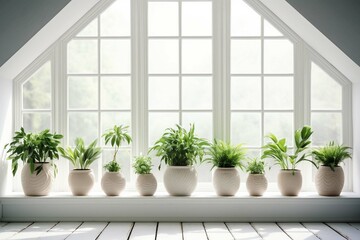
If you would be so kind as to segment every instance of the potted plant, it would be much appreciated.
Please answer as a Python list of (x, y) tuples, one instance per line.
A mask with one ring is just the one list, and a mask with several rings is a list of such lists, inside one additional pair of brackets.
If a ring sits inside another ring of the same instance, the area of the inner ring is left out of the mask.
[(264, 151), (261, 159), (269, 158), (275, 160), (275, 165), (279, 165), (281, 169), (278, 175), (278, 186), (282, 195), (287, 196), (297, 196), (301, 189), (302, 185), (302, 178), (301, 171), (295, 168), (301, 162), (306, 161), (310, 162), (315, 166), (316, 166), (315, 162), (307, 158), (312, 154), (306, 151), (311, 143), (310, 138), (313, 133), (310, 126), (304, 126), (303, 128), (295, 131), (294, 139), (295, 145), (294, 154), (290, 153), (286, 144), (286, 139), (282, 139), (278, 140), (276, 136), (270, 133), (267, 137), (272, 141), (263, 146)]
[(107, 130), (103, 136), (105, 139), (105, 144), (110, 143), (113, 148), (114, 146), (114, 153), (112, 161), (103, 166), (107, 170), (102, 177), (101, 184), (103, 191), (109, 196), (116, 196), (120, 194), (124, 189), (126, 184), (126, 180), (120, 172), (121, 168), (119, 163), (116, 160), (117, 155), (122, 142), (127, 142), (129, 145), (132, 140), (128, 132), (128, 126), (119, 125), (119, 126), (115, 125), (112, 129)]
[(246, 182), (247, 189), (250, 195), (253, 196), (262, 196), (265, 191), (266, 191), (268, 184), (268, 182), (264, 174), (265, 172), (265, 164), (263, 160), (258, 160), (258, 158), (253, 158), (252, 160), (251, 158), (247, 166), (246, 171), (249, 172), (249, 175)]
[(61, 156), (69, 160), (73, 164), (74, 169), (70, 171), (68, 179), (69, 185), (73, 195), (78, 196), (83, 196), (87, 195), (94, 185), (95, 179), (92, 169), (89, 168), (92, 163), (99, 158), (101, 152), (101, 148), (96, 146), (97, 144), (97, 140), (95, 140), (86, 147), (82, 138), (76, 138), (75, 141), (75, 148), (73, 149), (69, 147), (65, 149), (59, 146), (58, 149), (61, 154)]
[(212, 170), (215, 166), (216, 168), (213, 174), (213, 185), (216, 193), (220, 196), (234, 196), (238, 190), (240, 186), (240, 176), (238, 171), (235, 167), (244, 168), (243, 161), (245, 158), (245, 149), (240, 145), (235, 146), (228, 143), (222, 141), (218, 141), (215, 139), (213, 144), (209, 147), (208, 155), (211, 156), (205, 160), (209, 162), (213, 165)]
[(168, 128), (162, 136), (149, 151), (156, 151), (156, 156), (161, 157), (159, 168), (160, 169), (163, 160), (168, 166), (164, 174), (164, 185), (169, 194), (175, 196), (190, 196), (195, 189), (197, 184), (197, 172), (193, 165), (199, 160), (201, 161), (204, 155), (204, 148), (209, 145), (205, 139), (199, 138), (195, 135), (195, 129), (194, 125), (190, 125), (190, 130), (188, 131), (179, 125), (176, 125), (176, 129)]
[(343, 162), (346, 159), (351, 158), (350, 148), (346, 146), (335, 144), (334, 142), (330, 142), (330, 143), (323, 147), (313, 150), (312, 153), (316, 161), (320, 166), (315, 177), (315, 185), (319, 195), (326, 196), (339, 196), (343, 188), (344, 182), (344, 172), (342, 168), (339, 164)]
[(135, 173), (138, 174), (136, 182), (136, 188), (140, 195), (145, 196), (153, 196), (156, 191), (157, 187), (157, 183), (156, 179), (152, 173), (151, 172), (152, 168), (152, 164), (151, 159), (149, 156), (138, 156), (137, 158), (136, 156), (133, 166), (134, 170), (135, 168)]
[(54, 161), (59, 158), (57, 147), (60, 143), (60, 141), (63, 137), (62, 135), (54, 133), (50, 133), (50, 130), (44, 130), (37, 134), (33, 133), (26, 133), (23, 127), (18, 131), (16, 132), (11, 143), (5, 145), (5, 149), (8, 148), (7, 153), (10, 154), (7, 159), (12, 161), (12, 173), (15, 177), (18, 167), (18, 162), (21, 160), (24, 164), (21, 174), (21, 181), (24, 194), (28, 196), (41, 196), (48, 195), (51, 189), (53, 180), (57, 172), (57, 167)]

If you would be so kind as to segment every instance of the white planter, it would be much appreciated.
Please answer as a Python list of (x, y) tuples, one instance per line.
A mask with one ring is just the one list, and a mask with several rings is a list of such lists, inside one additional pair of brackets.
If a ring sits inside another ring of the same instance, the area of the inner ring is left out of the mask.
[(197, 173), (196, 169), (192, 166), (167, 166), (167, 167), (164, 174), (164, 184), (167, 191), (170, 195), (175, 196), (190, 196), (193, 192), (195, 189), (197, 185)]
[(294, 170), (280, 170), (279, 174), (278, 175), (278, 186), (280, 191), (282, 195), (287, 196), (297, 196), (299, 193), (301, 189), (302, 185), (302, 178), (301, 171), (296, 169)]
[(101, 185), (102, 189), (105, 193), (106, 195), (111, 196), (117, 196), (124, 190), (126, 185), (126, 181), (122, 174), (119, 172), (105, 172), (103, 176), (102, 175)]
[(268, 182), (264, 174), (249, 174), (249, 175), (246, 182), (247, 189), (250, 195), (253, 196), (262, 196), (265, 191), (266, 191), (268, 184)]
[(315, 184), (318, 194), (322, 196), (338, 196), (340, 195), (344, 185), (344, 172), (341, 166), (335, 167), (335, 171), (331, 170), (331, 168), (327, 166), (320, 166), (316, 174), (315, 179)]
[(79, 169), (75, 169), (70, 171), (68, 179), (69, 185), (73, 195), (78, 196), (83, 196), (88, 195), (88, 194), (93, 187), (94, 186), (95, 178), (92, 170), (90, 169), (83, 169), (85, 170)]
[(137, 190), (141, 196), (152, 196), (156, 192), (157, 186), (157, 181), (153, 174), (151, 173), (149, 174), (141, 174), (137, 176), (136, 185)]
[(213, 184), (216, 194), (220, 196), (234, 196), (237, 192), (240, 186), (240, 176), (238, 170), (235, 168), (216, 168), (213, 174)]
[(23, 167), (21, 174), (21, 177), (22, 187), (25, 195), (30, 196), (43, 196), (48, 195), (52, 187), (52, 183), (54, 178), (52, 169), (50, 164), (48, 163), (35, 163), (35, 169), (39, 166), (43, 164), (42, 170), (37, 176), (35, 171), (31, 174), (30, 169), (30, 164), (26, 163)]

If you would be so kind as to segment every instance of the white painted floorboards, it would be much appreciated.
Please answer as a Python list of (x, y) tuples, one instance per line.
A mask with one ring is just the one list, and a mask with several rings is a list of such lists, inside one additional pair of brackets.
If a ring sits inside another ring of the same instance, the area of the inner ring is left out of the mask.
[(220, 222), (216, 223), (212, 222), (198, 223), (162, 222), (100, 222), (40, 222), (12, 223), (0, 222), (0, 239), (23, 239), (29, 240), (37, 239), (58, 240), (62, 239), (73, 240), (154, 240), (239, 240), (243, 239), (252, 240), (262, 239), (267, 240), (336, 240), (341, 239), (360, 240), (360, 223), (226, 223)]

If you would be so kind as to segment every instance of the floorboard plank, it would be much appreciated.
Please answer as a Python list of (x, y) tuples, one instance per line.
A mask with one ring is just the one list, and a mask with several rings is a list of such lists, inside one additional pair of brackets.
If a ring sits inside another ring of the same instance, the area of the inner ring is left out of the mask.
[(204, 223), (204, 226), (209, 240), (220, 240), (218, 239), (225, 240), (233, 240), (234, 238), (229, 231), (227, 227), (224, 223)]
[(310, 231), (304, 227), (304, 226), (299, 223), (278, 223), (278, 226), (289, 236), (294, 240), (305, 240), (303, 239), (310, 240), (316, 240), (320, 239)]
[(82, 223), (80, 222), (60, 222), (53, 227), (47, 232), (42, 235), (39, 239), (48, 240), (62, 240), (71, 235)]
[(204, 227), (202, 223), (182, 223), (183, 232), (183, 236), (184, 240), (208, 240)]
[(0, 228), (6, 225), (8, 223), (6, 222), (0, 222)]
[(181, 223), (164, 222), (160, 222), (158, 225), (157, 236), (156, 240), (181, 240), (183, 239), (182, 234), (182, 230)]
[(98, 240), (127, 240), (134, 224), (135, 223), (133, 223), (112, 222), (104, 229), (104, 230), (99, 237)]
[(156, 236), (157, 224), (156, 222), (149, 222), (145, 223), (139, 222), (141, 223), (135, 223), (129, 239), (132, 240), (155, 240)]
[(346, 239), (344, 238), (328, 226), (322, 223), (303, 223), (304, 226), (310, 231), (314, 234), (320, 239), (325, 240), (342, 240)]
[(35, 222), (23, 230), (19, 232), (10, 238), (10, 239), (14, 240), (15, 239), (37, 239), (43, 235), (58, 223), (56, 222)]
[(8, 239), (15, 235), (17, 233), (28, 227), (28, 226), (33, 223), (8, 223), (7, 225), (1, 228), (0, 229), (0, 239)]
[(227, 226), (234, 237), (237, 240), (245, 239), (252, 240), (262, 239), (252, 226), (248, 223), (226, 223)]
[(356, 240), (360, 239), (360, 231), (356, 228), (346, 223), (327, 223), (329, 226), (342, 235), (346, 238), (349, 239)]
[(67, 239), (68, 240), (94, 240), (97, 238), (107, 225), (109, 223), (105, 222), (85, 222), (79, 226)]
[(359, 230), (360, 230), (360, 223), (348, 223), (351, 225)]
[(282, 230), (276, 223), (252, 223), (252, 225), (254, 228), (264, 240), (290, 240), (289, 236), (285, 233)]

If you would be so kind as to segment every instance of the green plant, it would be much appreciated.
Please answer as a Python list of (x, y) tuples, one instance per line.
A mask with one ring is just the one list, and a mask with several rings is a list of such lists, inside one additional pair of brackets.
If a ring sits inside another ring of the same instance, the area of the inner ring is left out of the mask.
[(243, 161), (245, 158), (246, 149), (242, 147), (242, 145), (241, 144), (237, 145), (232, 145), (228, 143), (222, 141), (218, 141), (215, 139), (213, 145), (212, 143), (209, 149), (208, 154), (210, 157), (205, 160), (213, 164), (212, 168), (216, 167), (223, 168), (231, 168), (238, 167), (243, 170), (244, 166)]
[(133, 168), (135, 169), (135, 173), (138, 174), (150, 174), (152, 169), (152, 165), (151, 158), (148, 156), (141, 156), (143, 155), (136, 157), (134, 161)]
[(167, 128), (162, 136), (148, 152), (156, 151), (156, 155), (161, 157), (159, 168), (160, 170), (162, 161), (166, 164), (172, 166), (190, 166), (196, 163), (198, 158), (201, 162), (204, 155), (204, 150), (209, 144), (207, 140), (195, 136), (195, 127), (192, 123), (190, 126), (190, 130), (188, 131), (179, 125), (176, 125), (176, 129), (171, 128)]
[(86, 147), (82, 138), (76, 138), (75, 143), (75, 148), (73, 149), (69, 147), (65, 149), (61, 147), (58, 147), (59, 153), (60, 151), (61, 156), (67, 159), (71, 162), (75, 169), (89, 169), (89, 166), (96, 160), (100, 157), (101, 152), (101, 148), (96, 146), (97, 142), (97, 140), (95, 140)]
[(30, 170), (33, 174), (35, 170), (37, 176), (42, 170), (42, 164), (35, 168), (35, 163), (43, 163), (49, 160), (51, 165), (54, 169), (54, 177), (57, 173), (57, 165), (52, 161), (59, 158), (57, 147), (60, 143), (60, 139), (64, 138), (62, 135), (54, 133), (55, 134), (50, 133), (50, 130), (44, 130), (37, 134), (33, 133), (26, 133), (23, 127), (19, 131), (16, 132), (11, 143), (5, 145), (5, 149), (9, 147), (7, 151), (10, 154), (7, 159), (12, 161), (12, 174), (15, 175), (17, 171), (18, 167), (18, 161), (20, 160), (30, 165)]
[(265, 162), (263, 160), (259, 160), (259, 159), (255, 157), (255, 158), (250, 159), (246, 168), (246, 171), (250, 173), (251, 174), (264, 174), (265, 172)]
[(335, 171), (335, 167), (339, 166), (339, 164), (348, 158), (351, 158), (350, 147), (345, 146), (336, 144), (333, 141), (323, 147), (321, 147), (312, 151), (312, 153), (314, 157), (318, 164), (322, 164), (321, 165), (330, 167), (333, 171)]
[(294, 154), (290, 154), (287, 147), (285, 138), (278, 140), (275, 135), (270, 133), (267, 137), (272, 141), (263, 146), (264, 151), (261, 159), (270, 158), (275, 159), (275, 165), (279, 165), (283, 170), (295, 170), (297, 165), (298, 164), (303, 161), (307, 161), (311, 163), (317, 167), (317, 166), (313, 160), (306, 158), (310, 156), (310, 153), (306, 151), (309, 147), (311, 141), (309, 140), (313, 132), (310, 126), (304, 126), (303, 128), (295, 131), (294, 139), (295, 145)]
[(105, 169), (109, 172), (119, 172), (121, 169), (121, 167), (119, 163), (115, 161), (112, 161), (108, 162), (108, 163), (104, 165), (104, 169)]

